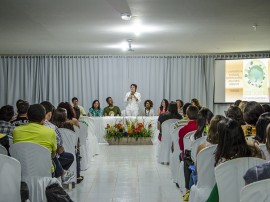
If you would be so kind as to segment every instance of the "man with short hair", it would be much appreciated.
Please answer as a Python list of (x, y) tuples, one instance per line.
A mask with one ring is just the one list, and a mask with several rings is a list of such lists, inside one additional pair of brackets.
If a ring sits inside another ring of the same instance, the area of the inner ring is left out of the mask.
[[(28, 120), (29, 118), (29, 123), (16, 127), (13, 132), (13, 142), (14, 144), (20, 142), (30, 142), (38, 144), (45, 147), (46, 148), (51, 152), (51, 157), (54, 158), (56, 154), (57, 147), (56, 140), (56, 135), (53, 129), (47, 127), (43, 125), (45, 120), (45, 110), (43, 106), (39, 104), (34, 104), (29, 107), (27, 114)], [(53, 173), (54, 169), (52, 166), (52, 171)]]
[(27, 101), (20, 101), (17, 106), (17, 110), (18, 114), (16, 119), (10, 122), (12, 123), (16, 126), (18, 126), (28, 123), (29, 121), (27, 117), (27, 112), (29, 108), (30, 105), (29, 104)]
[(55, 176), (57, 179), (60, 175), (62, 178), (62, 183), (67, 183), (75, 176), (73, 172), (69, 171), (68, 170), (74, 160), (74, 158), (73, 154), (69, 153), (64, 150), (62, 137), (59, 131), (57, 126), (56, 126), (50, 122), (54, 108), (54, 107), (50, 102), (46, 101), (45, 101), (41, 103), (40, 103), (45, 109), (45, 113), (46, 113), (45, 117), (44, 126), (46, 126), (54, 130), (56, 135), (57, 145), (57, 154), (53, 159), (54, 162), (56, 167), (55, 172)]
[[(86, 116), (86, 113), (83, 107), (78, 104), (78, 98), (77, 97), (73, 97), (72, 99), (73, 107), (76, 112), (76, 117), (78, 117), (78, 115)], [(77, 109), (79, 112), (79, 114), (77, 114)]]
[(107, 102), (109, 106), (105, 107), (103, 111), (103, 115), (106, 116), (121, 116), (121, 112), (119, 107), (118, 106), (114, 106), (113, 103), (113, 99), (111, 97), (107, 97), (106, 99), (106, 103)]
[(13, 106), (9, 105), (4, 105), (6, 106), (1, 107), (0, 112), (0, 133), (3, 134), (7, 135), (9, 139), (9, 143), (12, 144), (13, 140), (13, 138), (12, 134), (15, 127), (11, 122), (10, 124), (10, 122), (14, 115), (14, 110)]

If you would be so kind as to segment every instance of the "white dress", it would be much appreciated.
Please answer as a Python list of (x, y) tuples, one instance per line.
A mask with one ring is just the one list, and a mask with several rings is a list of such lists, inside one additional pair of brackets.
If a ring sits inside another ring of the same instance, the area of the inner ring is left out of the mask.
[(136, 92), (134, 93), (135, 97), (139, 100), (134, 99), (136, 98), (128, 99), (128, 98), (131, 93), (132, 92), (127, 92), (124, 101), (126, 104), (126, 116), (138, 116), (139, 114), (139, 104), (141, 101), (141, 97), (140, 93)]

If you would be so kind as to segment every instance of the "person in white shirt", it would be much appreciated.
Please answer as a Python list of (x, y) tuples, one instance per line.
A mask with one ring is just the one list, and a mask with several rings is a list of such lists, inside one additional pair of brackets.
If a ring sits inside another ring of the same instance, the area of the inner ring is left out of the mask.
[(141, 97), (140, 93), (136, 92), (137, 88), (137, 85), (135, 84), (131, 84), (130, 88), (130, 92), (127, 93), (124, 100), (126, 104), (126, 110), (125, 108), (126, 114), (126, 116), (138, 116), (139, 114), (139, 104), (141, 101)]
[(144, 105), (145, 109), (144, 112), (144, 116), (154, 116), (153, 102), (150, 100), (145, 100)]

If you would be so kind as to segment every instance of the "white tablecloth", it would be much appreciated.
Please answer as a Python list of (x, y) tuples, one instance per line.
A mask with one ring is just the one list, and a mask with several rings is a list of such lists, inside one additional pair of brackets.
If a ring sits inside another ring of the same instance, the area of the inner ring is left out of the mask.
[(125, 122), (125, 120), (131, 121), (135, 121), (136, 119), (140, 122), (144, 122), (145, 126), (146, 125), (151, 122), (152, 123), (153, 133), (153, 140), (155, 143), (157, 134), (158, 134), (157, 125), (158, 116), (147, 117), (143, 116), (135, 117), (130, 116), (122, 117), (113, 117), (109, 116), (103, 117), (91, 117), (84, 116), (80, 117), (80, 119), (88, 123), (88, 124), (91, 128), (91, 131), (95, 134), (98, 139), (98, 142), (101, 143), (107, 143), (107, 142), (104, 138), (105, 133), (105, 129), (108, 123), (109, 124), (113, 124), (121, 122), (119, 121)]

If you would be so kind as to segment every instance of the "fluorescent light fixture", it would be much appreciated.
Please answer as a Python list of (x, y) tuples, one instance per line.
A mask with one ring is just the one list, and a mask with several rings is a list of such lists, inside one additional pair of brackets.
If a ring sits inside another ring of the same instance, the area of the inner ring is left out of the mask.
[(125, 13), (121, 14), (121, 19), (124, 20), (128, 21), (131, 20), (132, 16), (130, 13)]

